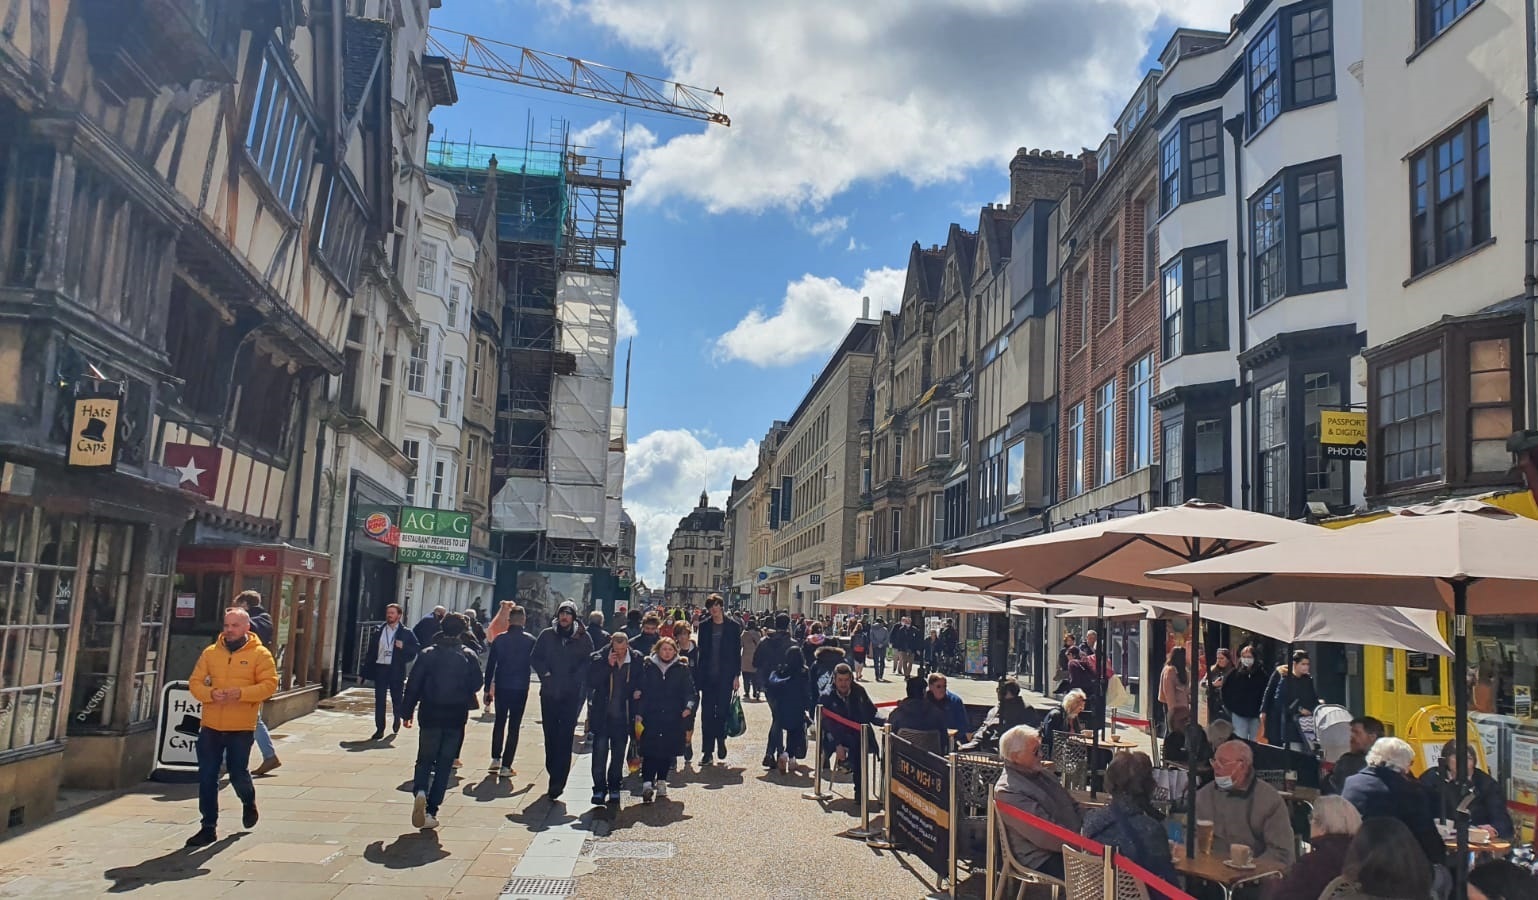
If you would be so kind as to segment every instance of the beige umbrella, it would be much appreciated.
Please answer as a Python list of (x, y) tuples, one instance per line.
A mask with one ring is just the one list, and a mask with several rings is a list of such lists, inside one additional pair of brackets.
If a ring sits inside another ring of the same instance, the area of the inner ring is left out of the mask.
[[(977, 587), (960, 580), (946, 578), (945, 574), (951, 570), (967, 570), (967, 574), (985, 571), (969, 566), (957, 566), (943, 569), (916, 568), (901, 574), (881, 579), (872, 584), (894, 585), (924, 590), (939, 590), (969, 593), (979, 591)], [(996, 573), (987, 573), (992, 579), (996, 580), (1001, 577)]]
[[(926, 576), (936, 582), (933, 586), (945, 589), (959, 589), (955, 585), (963, 585), (972, 589), (979, 589), (998, 594), (1012, 594), (1033, 592), (1034, 588), (991, 570), (972, 565), (961, 564), (927, 571)], [(907, 576), (897, 576), (887, 581), (904, 578)]]
[(819, 606), (848, 606), (858, 608), (881, 609), (889, 608), (982, 611), (1003, 613), (1005, 609), (1003, 601), (976, 592), (954, 591), (931, 591), (878, 581), (816, 601)]
[[(1445, 611), (1454, 614), (1455, 734), (1458, 760), (1466, 754), (1468, 690), (1466, 679), (1468, 616), (1538, 613), (1538, 523), (1472, 499), (1403, 509), (1385, 518), (1220, 559), (1212, 559), (1149, 573), (1154, 578), (1185, 584), (1213, 603), (1263, 605), (1276, 598), (1307, 596), (1310, 602), (1324, 604), (1395, 605)], [(1459, 895), (1466, 889), (1467, 830), (1460, 827), (1455, 872)], [(1458, 766), (1460, 792), (1467, 790), (1466, 773)]]

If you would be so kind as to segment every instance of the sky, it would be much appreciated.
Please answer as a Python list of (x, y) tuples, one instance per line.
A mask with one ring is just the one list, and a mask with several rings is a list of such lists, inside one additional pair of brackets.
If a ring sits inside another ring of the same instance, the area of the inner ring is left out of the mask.
[[(730, 128), (460, 74), (457, 105), (433, 112), (434, 138), (513, 147), (547, 139), (558, 120), (597, 154), (623, 157), (632, 186), (626, 196), (618, 326), (632, 353), (625, 505), (638, 527), (638, 574), (660, 589), (669, 535), (706, 489), (713, 505), (724, 506), (733, 476), (746, 477), (756, 464), (758, 443), (773, 420), (788, 418), (869, 296), (874, 312), (898, 307), (910, 246), (942, 244), (951, 221), (975, 231), (981, 206), (1008, 199), (1007, 163), (1018, 146), (1068, 151), (1097, 146), (1176, 26), (1224, 28), (1242, 0), (822, 0), (745, 3), (705, 0), (448, 0), (432, 14), (432, 25), (724, 92)], [(615, 399), (623, 392), (623, 343)]]

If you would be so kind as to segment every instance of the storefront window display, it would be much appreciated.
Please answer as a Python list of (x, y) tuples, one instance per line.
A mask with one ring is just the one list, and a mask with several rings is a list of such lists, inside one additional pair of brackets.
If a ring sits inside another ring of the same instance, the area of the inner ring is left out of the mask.
[(1469, 674), (1473, 688), (1471, 708), (1477, 712), (1508, 714), (1523, 718), (1533, 718), (1532, 694), (1534, 682), (1538, 675), (1538, 621), (1531, 617), (1480, 617), (1475, 620), (1474, 634), (1471, 641), (1470, 654), (1474, 661)]
[(78, 518), (52, 515), (30, 507), (0, 507), (0, 753), (21, 750), (59, 740), (61, 719), (58, 713), (63, 688), (65, 651), (75, 604), (75, 585), (82, 529)]
[(115, 708), (117, 677), (125, 621), (128, 614), (131, 558), (135, 548), (136, 527), (124, 523), (102, 522), (93, 526), (86, 559), (86, 570), (82, 594), (82, 615), (75, 661), (69, 731), (90, 731), (111, 725)]

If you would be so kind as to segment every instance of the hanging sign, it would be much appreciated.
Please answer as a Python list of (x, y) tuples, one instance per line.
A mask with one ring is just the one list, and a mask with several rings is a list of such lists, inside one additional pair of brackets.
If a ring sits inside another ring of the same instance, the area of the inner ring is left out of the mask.
[(1320, 410), (1320, 440), (1323, 456), (1327, 458), (1354, 460), (1367, 460), (1368, 414), (1363, 411)]
[(114, 394), (110, 396), (80, 396), (75, 398), (69, 439), (68, 466), (81, 468), (112, 468), (115, 463), (118, 418), (121, 404), (121, 396)]

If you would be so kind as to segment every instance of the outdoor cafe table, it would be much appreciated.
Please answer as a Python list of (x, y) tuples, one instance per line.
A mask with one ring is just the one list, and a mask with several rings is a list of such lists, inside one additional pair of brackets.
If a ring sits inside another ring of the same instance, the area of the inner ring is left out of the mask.
[(1111, 801), (1110, 794), (1103, 791), (1096, 792), (1093, 796), (1088, 790), (1069, 789), (1068, 793), (1080, 806), (1088, 808), (1096, 808), (1108, 806)]
[[(1099, 739), (1099, 748), (1110, 750), (1133, 750), (1141, 748), (1141, 744), (1114, 734), (1106, 734)], [(1069, 739), (1074, 742), (1092, 746), (1095, 742), (1092, 737), (1086, 737), (1081, 734), (1070, 734)]]
[[(1512, 850), (1512, 844), (1509, 839), (1493, 838), (1481, 844), (1470, 839), (1468, 846), (1471, 853), (1483, 858), (1506, 855)], [(1443, 840), (1445, 847), (1450, 851), (1457, 852), (1457, 836)]]
[(1227, 900), (1231, 900), (1234, 890), (1243, 885), (1269, 878), (1281, 876), (1286, 867), (1278, 863), (1256, 858), (1253, 862), (1255, 869), (1237, 869), (1227, 865), (1222, 858), (1214, 854), (1199, 855), (1193, 859), (1187, 859), (1184, 846), (1172, 846), (1172, 858), (1175, 869), (1189, 878), (1196, 878), (1219, 886)]

